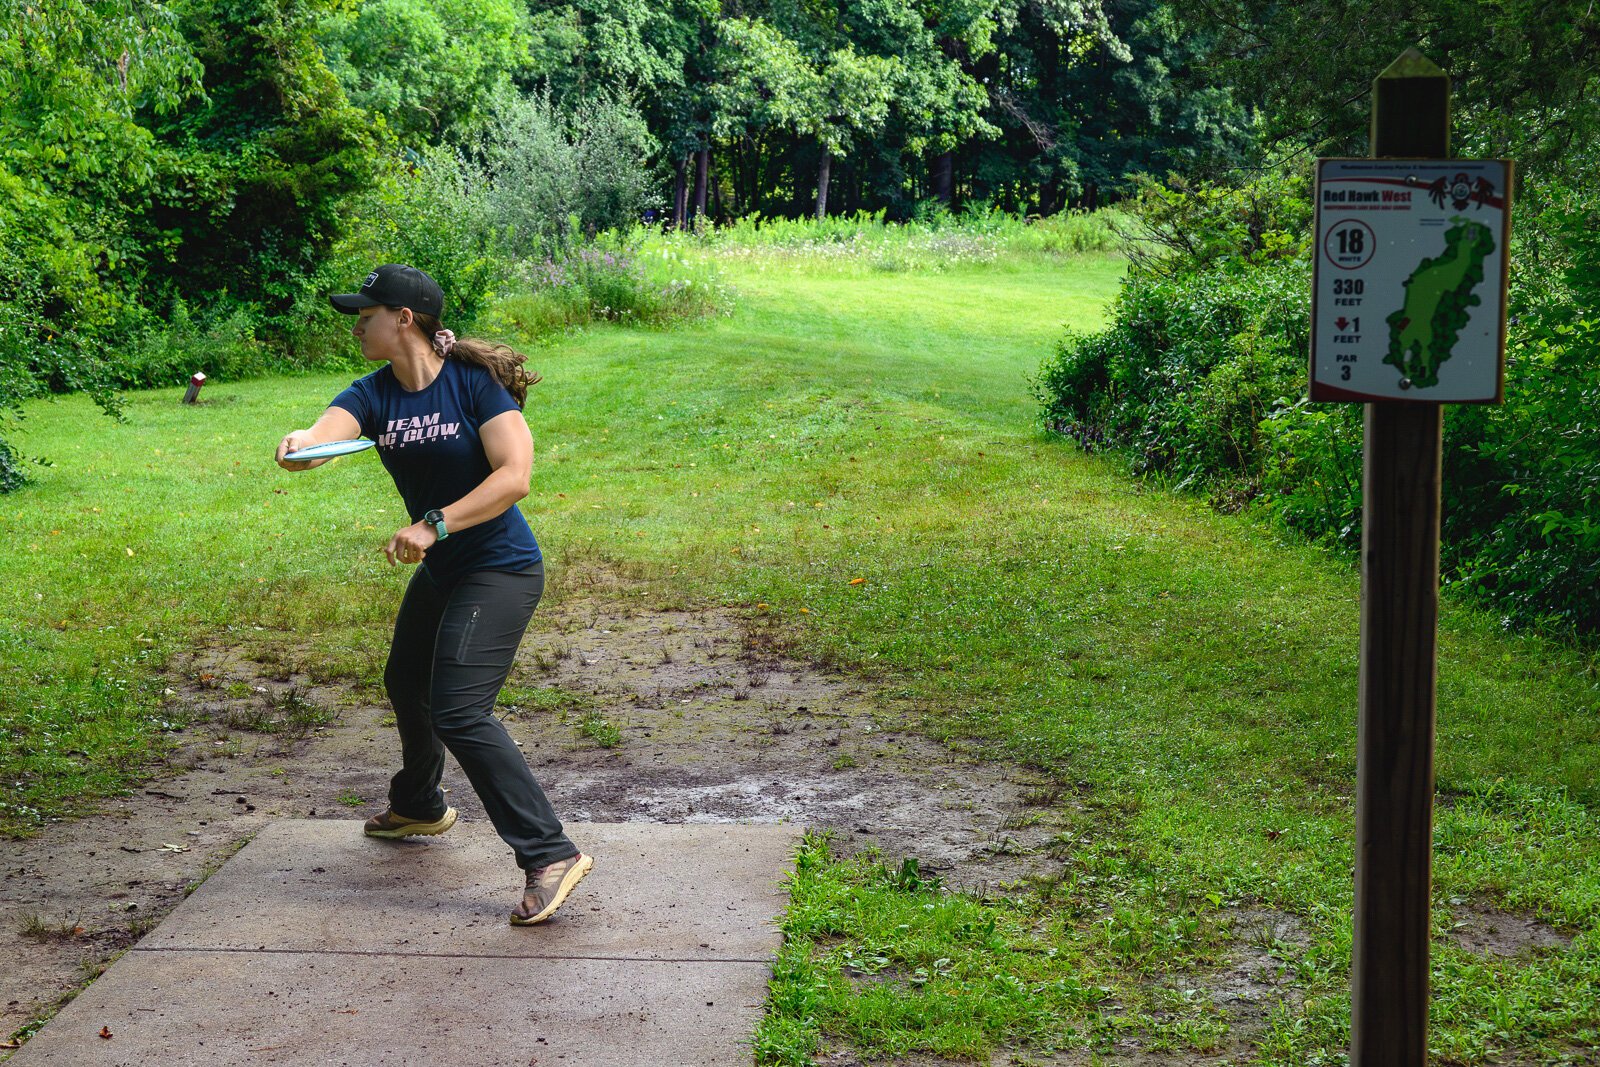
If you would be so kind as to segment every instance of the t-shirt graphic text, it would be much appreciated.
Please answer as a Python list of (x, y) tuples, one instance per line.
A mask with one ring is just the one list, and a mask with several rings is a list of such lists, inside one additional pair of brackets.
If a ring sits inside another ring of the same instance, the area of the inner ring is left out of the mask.
[(436, 412), (429, 415), (413, 418), (388, 419), (385, 431), (377, 437), (377, 446), (384, 448), (439, 439), (452, 439), (460, 435), (460, 422), (441, 422), (442, 413)]

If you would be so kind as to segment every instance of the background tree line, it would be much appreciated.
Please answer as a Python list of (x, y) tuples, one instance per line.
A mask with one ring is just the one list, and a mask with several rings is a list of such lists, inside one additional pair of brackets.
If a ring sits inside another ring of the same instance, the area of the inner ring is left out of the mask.
[(318, 295), (363, 273), (368, 257), (432, 249), (457, 307), (470, 310), (521, 261), (570, 254), (575, 239), (646, 218), (673, 223), (875, 210), (897, 220), (938, 208), (1042, 212), (1102, 202), (1134, 172), (1216, 167), (1241, 158), (1252, 123), (1226, 86), (1205, 84), (1198, 67), (1206, 42), (1183, 29), (1173, 4), (1136, 0), (464, 0), (0, 0), (0, 489), (17, 484), (25, 473), (4, 445), (3, 421), (40, 392), (90, 389), (113, 411), (115, 387), (180, 380), (185, 348), (217, 349), (229, 375), (315, 363), (328, 355), (333, 332)]

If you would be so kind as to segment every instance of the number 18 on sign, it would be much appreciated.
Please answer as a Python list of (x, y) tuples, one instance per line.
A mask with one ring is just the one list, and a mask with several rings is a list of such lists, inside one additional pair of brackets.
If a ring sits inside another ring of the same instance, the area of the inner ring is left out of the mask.
[(1395, 400), (1442, 403), (1499, 403), (1502, 397), (1511, 170), (1510, 161), (1357, 159), (1318, 160), (1311, 352), (1311, 400), (1356, 402)]

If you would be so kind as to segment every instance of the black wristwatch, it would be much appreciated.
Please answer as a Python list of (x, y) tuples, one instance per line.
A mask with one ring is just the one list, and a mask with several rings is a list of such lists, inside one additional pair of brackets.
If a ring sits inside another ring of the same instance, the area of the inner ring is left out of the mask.
[(445, 526), (444, 517), (440, 509), (432, 509), (425, 513), (422, 521), (432, 526), (436, 533), (438, 542), (447, 538), (448, 534)]

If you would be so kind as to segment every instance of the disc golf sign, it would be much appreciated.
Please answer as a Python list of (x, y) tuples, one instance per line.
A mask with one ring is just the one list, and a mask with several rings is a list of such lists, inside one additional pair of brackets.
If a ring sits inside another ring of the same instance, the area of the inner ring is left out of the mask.
[(1501, 160), (1322, 159), (1318, 161), (1311, 350), (1311, 401), (1345, 402), (1499, 403), (1502, 399), (1506, 292), (1512, 163)]

